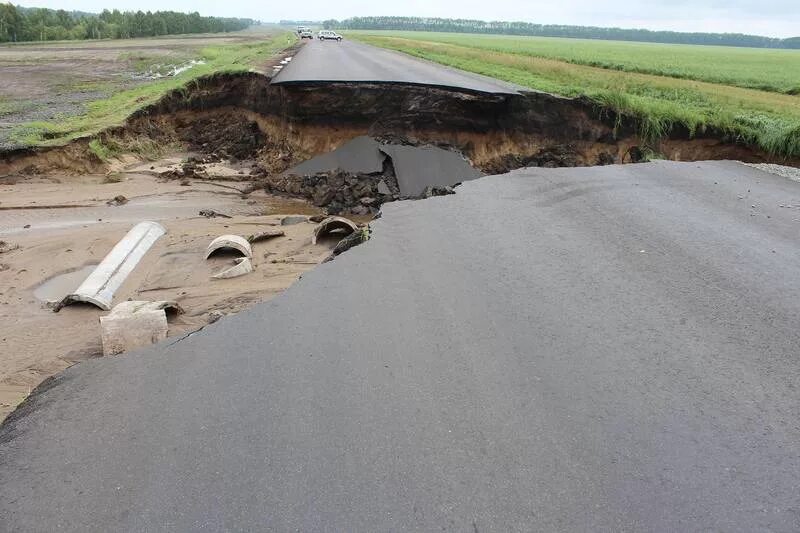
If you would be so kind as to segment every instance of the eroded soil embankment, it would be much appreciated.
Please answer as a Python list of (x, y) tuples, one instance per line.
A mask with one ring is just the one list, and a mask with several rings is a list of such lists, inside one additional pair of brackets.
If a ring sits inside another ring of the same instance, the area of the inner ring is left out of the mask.
[[(498, 173), (525, 166), (576, 166), (636, 162), (646, 150), (634, 121), (601, 108), (586, 99), (565, 99), (542, 93), (518, 95), (491, 95), (405, 85), (332, 83), (274, 86), (266, 76), (255, 73), (214, 75), (196, 81), (131, 116), (123, 127), (104, 132), (99, 137), (124, 148), (140, 146), (143, 138), (158, 144), (180, 142), (192, 149), (222, 157), (255, 158), (264, 177), (275, 176), (296, 163), (335, 148), (360, 134), (412, 144), (428, 143), (461, 151), (475, 167), (487, 173)], [(651, 149), (668, 158), (678, 160), (727, 159), (800, 165), (799, 161), (779, 160), (756, 148), (741, 144), (712, 129), (693, 136), (677, 129)], [(66, 147), (46, 150), (23, 150), (4, 154), (0, 160), (0, 174), (44, 172), (52, 170), (97, 171), (103, 164), (88, 148), (87, 140), (79, 140)]]

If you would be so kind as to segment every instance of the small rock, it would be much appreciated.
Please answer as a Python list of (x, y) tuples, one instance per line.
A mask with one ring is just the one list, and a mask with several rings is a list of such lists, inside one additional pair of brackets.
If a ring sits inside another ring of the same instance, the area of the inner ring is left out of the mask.
[(281, 226), (293, 225), (306, 222), (308, 221), (308, 217), (304, 216), (296, 215), (289, 215), (291, 216), (286, 216), (281, 219)]
[(359, 205), (354, 207), (350, 210), (353, 215), (365, 215), (369, 214), (369, 209), (363, 205)]
[(323, 221), (326, 217), (323, 215), (314, 215), (310, 217), (309, 216), (309, 221), (315, 223), (319, 223)]
[(19, 245), (14, 243), (9, 242), (0, 240), (0, 254), (5, 253), (19, 249)]
[(114, 206), (119, 206), (128, 203), (128, 199), (123, 195), (117, 195), (112, 199), (107, 202), (107, 205)]
[(384, 180), (380, 180), (377, 185), (377, 193), (381, 195), (390, 195), (391, 191), (387, 184), (386, 184)]
[(364, 197), (360, 199), (360, 203), (366, 206), (371, 206), (373, 205), (378, 201), (374, 198), (368, 197)]
[(208, 324), (212, 324), (216, 322), (225, 316), (225, 314), (220, 311), (216, 310), (214, 310), (209, 313), (207, 320)]
[(270, 229), (248, 236), (247, 240), (251, 243), (262, 241), (285, 235), (285, 231), (281, 230)]
[(429, 198), (435, 196), (442, 196), (446, 195), (455, 194), (455, 190), (451, 187), (447, 186), (429, 186), (425, 188), (422, 194), (422, 198)]
[(378, 182), (378, 194), (381, 194), (385, 196), (392, 194), (392, 191), (386, 183), (386, 182), (382, 180)]
[(27, 224), (23, 226), (24, 229), (28, 229), (32, 226), (29, 224)]
[(225, 218), (229, 219), (233, 217), (220, 213), (212, 209), (204, 209), (199, 211), (199, 215), (208, 218), (217, 218), (215, 217)]
[(330, 203), (334, 198), (336, 196), (336, 192), (331, 188), (324, 184), (322, 185), (318, 185), (313, 194), (312, 198), (314, 205), (321, 207), (326, 205)]

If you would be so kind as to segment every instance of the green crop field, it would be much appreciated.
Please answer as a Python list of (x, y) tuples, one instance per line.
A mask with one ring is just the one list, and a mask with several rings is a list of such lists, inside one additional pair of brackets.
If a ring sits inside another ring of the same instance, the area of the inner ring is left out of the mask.
[(800, 85), (800, 51), (639, 43), (550, 38), (421, 32), (351, 31), (349, 37), (466, 70), (516, 83), (534, 89), (566, 96), (587, 96), (601, 104), (638, 119), (644, 139), (654, 141), (667, 134), (673, 126), (681, 124), (694, 133), (712, 126), (777, 155), (800, 157), (800, 96), (795, 95)]
[(424, 32), (381, 32), (381, 34), (408, 39), (469, 46), (486, 50), (547, 58), (578, 64), (616, 70), (674, 77), (791, 94), (800, 94), (800, 50), (764, 49), (608, 41), (577, 39)]

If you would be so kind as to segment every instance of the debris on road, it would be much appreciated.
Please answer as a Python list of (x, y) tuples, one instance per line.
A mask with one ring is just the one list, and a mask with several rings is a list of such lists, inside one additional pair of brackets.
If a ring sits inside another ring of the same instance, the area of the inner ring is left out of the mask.
[(382, 172), (385, 157), (379, 149), (380, 144), (373, 138), (366, 136), (359, 136), (348, 141), (338, 148), (303, 162), (286, 171), (285, 175), (295, 175), (299, 176), (336, 171), (354, 174), (373, 174)]
[(381, 145), (380, 150), (391, 158), (396, 175), (398, 185), (401, 195), (408, 197), (420, 197), (428, 186), (453, 186), (459, 183), (483, 176), (481, 172), (472, 167), (462, 154), (433, 146)]
[(347, 236), (339, 241), (332, 251), (331, 255), (324, 260), (327, 262), (344, 252), (369, 240), (371, 233), (369, 226), (365, 226)]
[(184, 312), (180, 305), (173, 301), (125, 301), (115, 306), (109, 315), (100, 318), (101, 338), (104, 356), (116, 355), (136, 348), (156, 343), (166, 338), (168, 332), (167, 311), (179, 314)]
[(349, 213), (355, 215), (374, 214), (382, 203), (403, 197), (414, 198), (425, 197), (426, 190), (432, 186), (434, 191), (482, 176), (481, 172), (473, 167), (459, 151), (428, 145), (418, 145), (406, 139), (394, 138), (380, 141), (372, 137), (363, 136), (352, 139), (333, 151), (316, 156), (282, 173), (266, 179), (265, 187), (268, 192), (279, 192), (307, 198), (318, 207), (325, 207), (330, 215)]
[(339, 231), (343, 233), (344, 236), (358, 231), (358, 226), (347, 218), (336, 216), (331, 216), (322, 221), (315, 229), (312, 238), (312, 244), (316, 244), (320, 238), (331, 233)]
[(247, 258), (252, 258), (252, 249), (249, 242), (241, 236), (228, 234), (217, 237), (208, 245), (205, 256), (206, 260), (213, 254), (218, 251), (227, 249), (237, 251)]
[(122, 284), (148, 250), (160, 237), (166, 233), (166, 228), (155, 222), (147, 221), (136, 224), (117, 244), (78, 288), (75, 292), (67, 296), (53, 308), (57, 312), (63, 307), (72, 303), (81, 302), (91, 303), (104, 310), (109, 310), (115, 292)]
[(216, 274), (212, 275), (212, 279), (227, 279), (241, 276), (249, 273), (253, 271), (252, 260), (248, 257), (234, 259), (234, 265)]
[(210, 311), (207, 318), (207, 322), (208, 324), (212, 324), (218, 321), (222, 318), (226, 316), (225, 314), (218, 310), (213, 310), (211, 311)]
[(199, 211), (198, 215), (208, 218), (225, 218), (229, 219), (233, 217), (230, 216), (211, 209), (204, 209)]
[(0, 254), (5, 253), (6, 253), (19, 249), (19, 245), (18, 244), (0, 240)]
[(114, 206), (119, 206), (128, 203), (128, 198), (123, 195), (117, 195), (112, 199), (107, 202), (107, 205)]
[(428, 198), (436, 196), (443, 196), (453, 194), (455, 194), (455, 190), (449, 186), (429, 186), (425, 188), (422, 194), (422, 198)]
[(284, 230), (270, 229), (248, 236), (247, 240), (252, 244), (253, 243), (278, 237), (286, 235), (285, 234)]

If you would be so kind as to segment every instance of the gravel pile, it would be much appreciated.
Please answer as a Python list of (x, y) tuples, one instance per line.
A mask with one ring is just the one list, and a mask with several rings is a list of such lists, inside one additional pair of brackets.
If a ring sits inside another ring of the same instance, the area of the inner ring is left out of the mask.
[(796, 181), (800, 182), (800, 168), (790, 167), (781, 165), (764, 163), (762, 164), (757, 164), (743, 163), (748, 166), (770, 173), (777, 175)]

